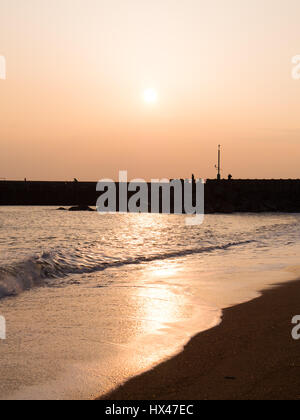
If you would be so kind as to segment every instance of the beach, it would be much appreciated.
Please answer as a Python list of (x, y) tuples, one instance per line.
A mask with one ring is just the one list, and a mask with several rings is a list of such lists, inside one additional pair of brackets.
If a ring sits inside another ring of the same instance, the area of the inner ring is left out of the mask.
[(294, 316), (300, 313), (300, 280), (263, 291), (262, 296), (251, 301), (224, 310), (222, 323), (213, 329), (200, 333), (189, 342), (182, 353), (158, 366), (150, 371), (132, 379), (123, 386), (102, 398), (109, 400), (222, 400), (298, 400), (300, 396), (300, 381), (299, 377), (300, 363), (300, 341), (293, 340), (291, 333), (293, 326), (291, 321)]
[[(262, 305), (261, 314), (255, 307), (250, 317), (239, 305), (249, 302), (261, 302), (265, 297), (256, 301), (263, 291), (299, 278), (299, 215), (264, 214), (206, 215), (203, 225), (187, 228), (184, 215), (113, 215), (101, 216), (96, 212), (60, 212), (48, 207), (9, 207), (0, 210), (0, 223), (3, 227), (0, 237), (0, 314), (6, 321), (6, 340), (0, 340), (0, 400), (33, 400), (50, 399), (93, 400), (110, 392), (131, 379), (150, 371), (150, 377), (163, 362), (171, 359), (170, 368), (166, 368), (145, 386), (137, 387), (144, 390), (143, 394), (126, 391), (126, 398), (208, 398), (225, 394), (233, 387), (242, 390), (239, 381), (249, 382), (249, 375), (241, 376), (242, 368), (251, 364), (247, 359), (247, 354), (258, 362), (262, 360), (255, 345), (257, 341), (262, 343), (262, 355), (266, 346), (262, 339), (264, 332), (254, 328), (265, 328), (276, 351), (279, 341), (269, 326), (277, 323), (267, 316), (281, 315), (281, 310), (272, 308), (276, 302), (275, 295), (269, 306)], [(292, 307), (289, 295), (278, 301), (283, 309), (286, 303), (287, 314), (283, 324), (283, 331), (288, 342), (292, 328), (291, 318), (298, 314), (296, 292), (291, 293), (296, 305)], [(251, 367), (250, 372), (263, 371), (264, 360), (259, 368)], [(187, 357), (180, 355), (186, 344), (189, 352)], [(241, 314), (234, 312), (241, 308)], [(193, 339), (198, 333), (200, 338)]]
[[(98, 400), (106, 415), (195, 415), (184, 408), (200, 406), (203, 400), (300, 399), (300, 143), (300, 57), (300, 0), (218, 0), (160, 1), (138, 0), (0, 0), (0, 142), (0, 401)], [(196, 401), (178, 410), (162, 410), (163, 400)], [(134, 400), (151, 400), (149, 412)], [(114, 401), (125, 400), (126, 408)]]

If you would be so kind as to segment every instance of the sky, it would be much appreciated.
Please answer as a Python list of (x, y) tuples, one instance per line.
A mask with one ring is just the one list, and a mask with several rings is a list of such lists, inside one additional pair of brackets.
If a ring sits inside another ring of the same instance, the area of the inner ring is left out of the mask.
[[(217, 145), (222, 144), (222, 173), (225, 178), (230, 173), (235, 178), (300, 178), (300, 80), (292, 79), (292, 57), (300, 54), (300, 0), (10, 0), (0, 0), (0, 54), (6, 59), (6, 80), (0, 80), (0, 178), (42, 180), (81, 180), (96, 181), (103, 178), (117, 179), (120, 170), (127, 170), (129, 178), (142, 178), (146, 179), (188, 177), (193, 173), (198, 177), (211, 178), (216, 177)], [(150, 87), (157, 93), (157, 101), (150, 103), (144, 100), (143, 93)]]

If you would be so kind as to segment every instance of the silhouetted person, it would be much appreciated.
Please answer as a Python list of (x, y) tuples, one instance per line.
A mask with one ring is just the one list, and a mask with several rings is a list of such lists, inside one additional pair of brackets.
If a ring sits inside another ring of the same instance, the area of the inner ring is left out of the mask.
[(232, 180), (233, 177), (230, 173), (228, 176), (228, 180)]

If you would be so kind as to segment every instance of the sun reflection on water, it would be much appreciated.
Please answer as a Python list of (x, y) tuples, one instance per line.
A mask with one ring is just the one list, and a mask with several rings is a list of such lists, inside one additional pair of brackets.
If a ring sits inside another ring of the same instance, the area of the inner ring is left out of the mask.
[[(142, 275), (143, 281), (147, 283), (147, 288), (140, 288), (138, 293), (141, 300), (140, 311), (140, 316), (144, 319), (155, 321), (155, 329), (165, 328), (166, 324), (177, 322), (185, 318), (186, 300), (184, 293), (176, 293), (176, 289), (180, 288), (182, 290), (177, 284), (179, 284), (181, 268), (174, 262), (157, 262), (146, 267)], [(149, 332), (153, 333), (154, 323), (148, 323)]]

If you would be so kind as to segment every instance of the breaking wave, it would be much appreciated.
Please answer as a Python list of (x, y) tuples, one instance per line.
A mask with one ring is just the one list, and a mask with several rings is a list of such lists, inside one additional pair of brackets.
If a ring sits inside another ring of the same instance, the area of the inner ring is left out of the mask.
[(145, 256), (141, 256), (117, 260), (104, 258), (100, 261), (95, 258), (85, 259), (76, 258), (69, 259), (60, 253), (44, 253), (39, 256), (32, 257), (24, 261), (5, 266), (0, 267), (0, 298), (8, 297), (17, 295), (26, 290), (36, 287), (47, 285), (47, 279), (56, 279), (66, 277), (73, 274), (85, 274), (102, 271), (109, 268), (113, 268), (122, 267), (128, 265), (136, 265), (150, 262), (187, 256), (195, 254), (208, 253), (219, 250), (226, 250), (238, 246), (244, 245), (255, 242), (253, 239), (248, 241), (234, 242), (223, 245), (188, 249)]

